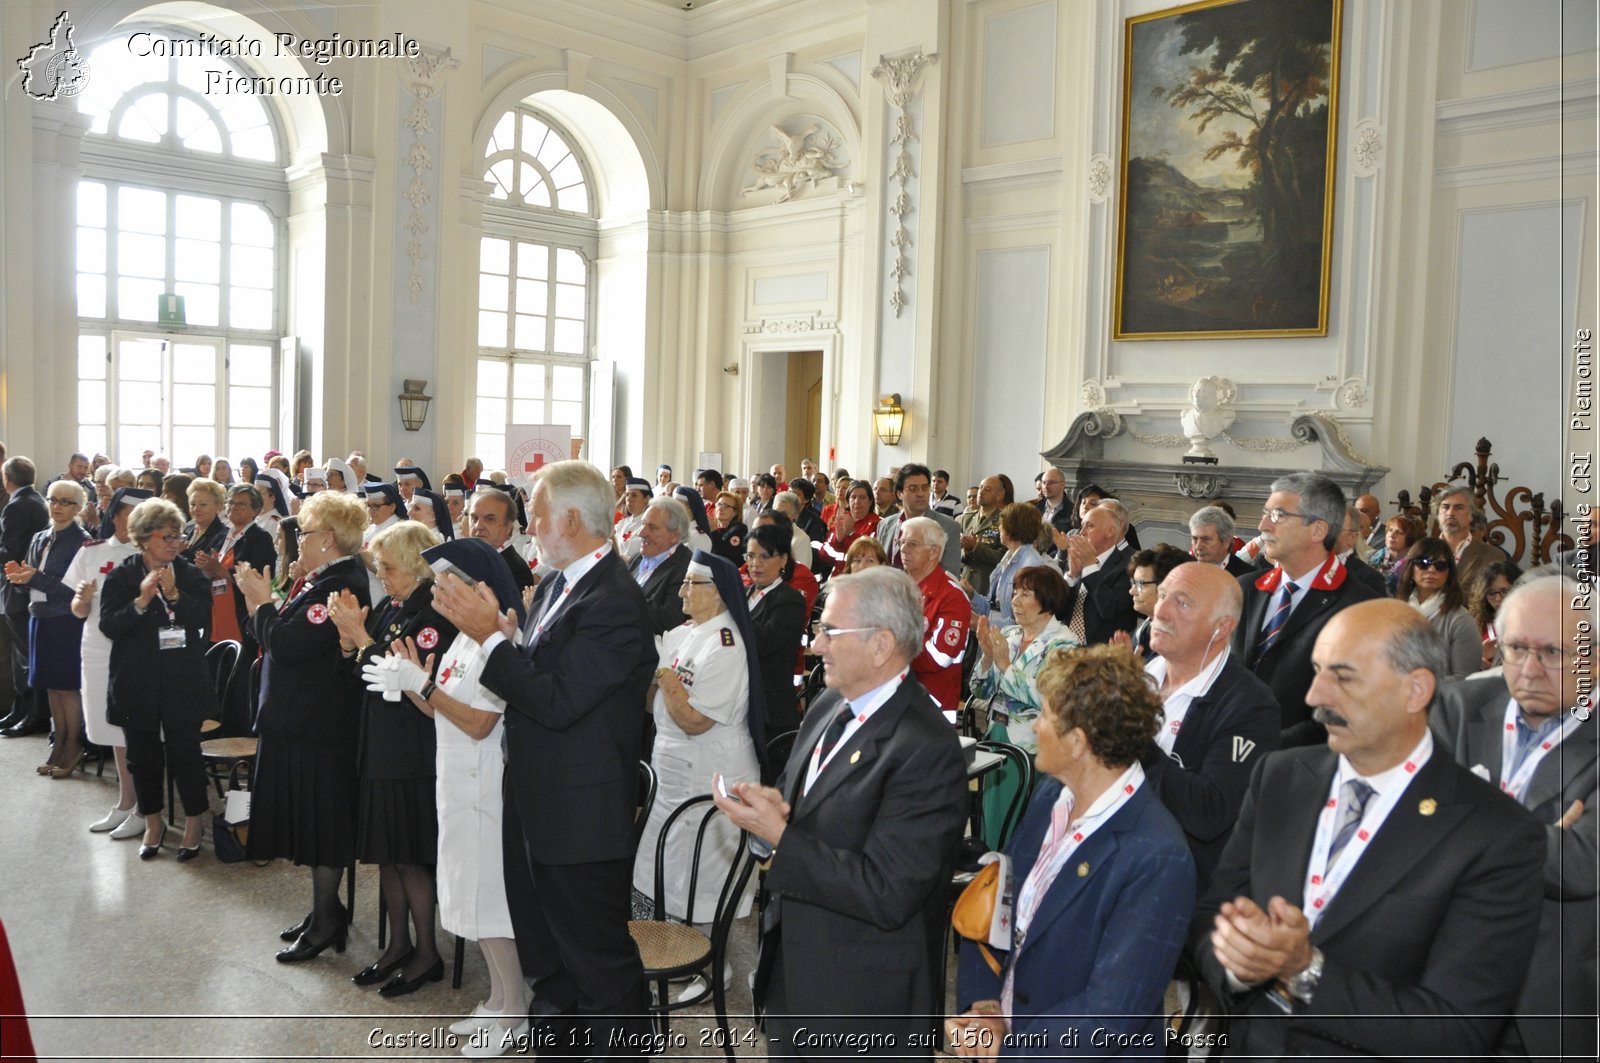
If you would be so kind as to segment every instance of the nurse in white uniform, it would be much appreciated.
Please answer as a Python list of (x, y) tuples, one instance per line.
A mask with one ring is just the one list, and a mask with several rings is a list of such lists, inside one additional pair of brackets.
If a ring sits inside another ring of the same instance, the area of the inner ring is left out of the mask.
[[(685, 799), (711, 792), (713, 776), (720, 773), (730, 786), (739, 781), (759, 782), (765, 713), (760, 682), (754, 653), (746, 651), (754, 642), (742, 583), (732, 563), (705, 551), (695, 551), (679, 593), (690, 620), (658, 637), (659, 665), (650, 703), (657, 732), (651, 762), (658, 776), (659, 789), (637, 851), (634, 873), (635, 898), (654, 899), (654, 853), (664, 821)], [(674, 825), (665, 862), (665, 915), (694, 923), (710, 923), (724, 879), (738, 854), (738, 830), (720, 816), (706, 835), (691, 912), (687, 891), (699, 818), (691, 813)], [(748, 914), (752, 898), (748, 892), (739, 900), (738, 916)]]
[[(400, 691), (435, 720), (437, 739), (437, 803), (439, 826), (437, 885), (441, 924), (447, 932), (478, 940), (491, 975), (491, 996), (449, 1030), (466, 1038), (464, 1056), (499, 1056), (529, 1034), (524, 984), (505, 892), (502, 852), (503, 700), (479, 684), (486, 659), (479, 643), (462, 634), (440, 650), (437, 685), (427, 682), (429, 653), (409, 644), (397, 648), (395, 656), (367, 666), (363, 673), (371, 688)], [(513, 610), (521, 620), (523, 603), (503, 559), (487, 542), (470, 538), (454, 540), (424, 551), (423, 556), (438, 572), (448, 571), (493, 588), (501, 610)]]
[[(92, 832), (111, 832), (111, 837), (119, 840), (144, 834), (144, 818), (138, 814), (131, 776), (127, 768), (125, 740), (121, 727), (109, 724), (106, 717), (111, 642), (96, 624), (84, 624), (81, 647), (81, 684), (87, 741), (113, 749), (119, 780), (119, 802), (108, 814), (90, 826)], [(72, 560), (63, 582), (76, 590), (71, 607), (75, 616), (86, 618), (99, 612), (95, 598), (108, 573), (128, 557), (140, 552), (128, 536), (128, 519), (133, 507), (151, 496), (150, 492), (129, 487), (116, 489), (107, 509), (113, 516), (114, 537), (85, 543)]]

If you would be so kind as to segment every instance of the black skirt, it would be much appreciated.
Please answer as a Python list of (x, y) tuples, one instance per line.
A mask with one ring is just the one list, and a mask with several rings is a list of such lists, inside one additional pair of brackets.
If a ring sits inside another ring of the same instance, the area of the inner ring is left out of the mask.
[(344, 867), (355, 859), (358, 788), (354, 743), (328, 745), (277, 732), (261, 733), (252, 785), (253, 795), (247, 853), (252, 860), (287, 859), (298, 865)]
[(434, 865), (437, 860), (438, 832), (435, 779), (376, 779), (366, 778), (361, 785), (357, 853), (362, 863)]

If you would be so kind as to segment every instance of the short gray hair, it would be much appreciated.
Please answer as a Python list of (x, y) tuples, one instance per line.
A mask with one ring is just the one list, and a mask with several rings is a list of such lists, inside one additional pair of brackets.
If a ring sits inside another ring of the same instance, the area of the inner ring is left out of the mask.
[(1431, 622), (1423, 621), (1401, 625), (1389, 637), (1385, 646), (1385, 656), (1391, 668), (1399, 674), (1404, 675), (1418, 669), (1424, 669), (1431, 673), (1437, 683), (1450, 675), (1448, 648), (1444, 636)]
[(923, 610), (921, 593), (914, 581), (901, 570), (880, 564), (858, 573), (835, 576), (829, 583), (836, 600), (841, 591), (850, 595), (849, 605), (855, 623), (869, 622), (890, 632), (895, 640), (897, 654), (906, 665), (921, 652), (926, 623)]
[(902, 520), (899, 529), (902, 536), (924, 531), (927, 541), (941, 549), (947, 544), (948, 534), (943, 526), (937, 521), (929, 517), (916, 517)]
[(1332, 549), (1342, 529), (1346, 505), (1345, 493), (1334, 481), (1323, 475), (1311, 472), (1302, 472), (1287, 475), (1274, 480), (1268, 489), (1270, 493), (1288, 493), (1298, 496), (1300, 510), (1308, 523), (1319, 520), (1325, 522), (1328, 529), (1323, 542), (1324, 549)]
[(656, 496), (647, 503), (646, 511), (659, 508), (666, 516), (668, 529), (673, 533), (679, 543), (684, 542), (688, 536), (691, 520), (690, 512), (686, 504), (675, 498), (664, 496)]
[(1116, 522), (1118, 532), (1125, 534), (1130, 521), (1129, 514), (1126, 507), (1119, 501), (1113, 498), (1105, 498), (1093, 508), (1108, 513)]
[(182, 513), (173, 502), (154, 496), (141, 502), (133, 510), (128, 521), (128, 535), (140, 548), (161, 529), (170, 527), (181, 532), (184, 522)]
[(774, 497), (773, 505), (781, 509), (792, 518), (798, 517), (801, 511), (802, 504), (798, 495), (794, 491), (787, 490), (778, 492)]
[(1198, 510), (1189, 518), (1188, 525), (1191, 534), (1200, 526), (1210, 526), (1215, 530), (1219, 539), (1225, 544), (1231, 542), (1235, 528), (1234, 520), (1226, 511), (1216, 506), (1207, 506)]
[[(570, 510), (576, 512), (586, 532), (596, 538), (608, 539), (612, 536), (615, 502), (609, 477), (591, 463), (579, 460), (565, 460), (546, 465), (535, 474), (534, 483), (544, 485), (552, 513), (559, 513)], [(507, 503), (514, 516), (516, 501), (507, 495)]]
[(228, 492), (229, 498), (241, 495), (245, 496), (251, 509), (257, 513), (262, 510), (264, 502), (261, 492), (251, 484), (239, 483), (231, 486)]

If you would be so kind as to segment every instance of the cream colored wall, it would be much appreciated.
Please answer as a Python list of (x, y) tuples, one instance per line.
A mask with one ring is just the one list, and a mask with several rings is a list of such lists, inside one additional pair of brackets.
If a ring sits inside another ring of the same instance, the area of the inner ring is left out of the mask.
[[(742, 471), (771, 460), (752, 451), (754, 404), (767, 351), (824, 350), (823, 460), (864, 473), (924, 455), (968, 482), (995, 464), (1024, 477), (1081, 411), (1103, 403), (1121, 411), (1139, 435), (1112, 441), (1116, 457), (1176, 462), (1159, 437), (1174, 433), (1193, 378), (1219, 372), (1240, 384), (1240, 435), (1282, 438), (1296, 412), (1331, 411), (1373, 459), (1393, 466), (1389, 491), (1442, 472), (1449, 425), (1438, 382), (1451, 379), (1459, 344), (1442, 324), (1459, 316), (1458, 237), (1462, 213), (1531, 203), (1580, 202), (1584, 234), (1575, 318), (1594, 323), (1594, 51), (1471, 72), (1465, 68), (1473, 5), (1432, 0), (1345, 0), (1332, 318), (1326, 339), (1120, 343), (1108, 339), (1119, 163), (1123, 18), (1157, 8), (1157, 0), (722, 0), (687, 13), (659, 0), (541, 0), (540, 4), (338, 2), (278, 12), (253, 0), (228, 0), (269, 29), (360, 37), (403, 31), (459, 62), (432, 83), (427, 255), (416, 303), (405, 292), (412, 79), (401, 63), (335, 61), (347, 93), (317, 102), (326, 134), (295, 167), (293, 322), (310, 375), (301, 441), (329, 454), (360, 446), (381, 461), (404, 451), (442, 470), (469, 448), (477, 247), (485, 193), (478, 162), (489, 125), (506, 105), (535, 93), (568, 92), (604, 113), (577, 131), (593, 153), (633, 153), (641, 193), (605, 220), (596, 353), (619, 364), (616, 462), (690, 464), (699, 450), (721, 451)], [(0, 430), (12, 445), (55, 456), (72, 448), (70, 408), (72, 376), (68, 205), (58, 193), (72, 166), (73, 131), (20, 95), (10, 74), (0, 120), (0, 343)], [(843, 139), (846, 178), (806, 189), (781, 205), (772, 192), (742, 194), (771, 125), (821, 119)], [(905, 309), (889, 309), (895, 112), (873, 67), (920, 50), (938, 55), (922, 72), (908, 108), (915, 126)], [(0, 9), (0, 55), (21, 54), (59, 10), (36, 0)], [(878, 445), (865, 412), (886, 391), (900, 391), (912, 416), (901, 447)], [(425, 376), (436, 399), (423, 434), (402, 432), (394, 399), (403, 376)], [(77, 15), (84, 44), (139, 6), (119, 1)], [(1358, 122), (1379, 132), (1375, 172), (1357, 176), (1349, 158)], [(1224, 462), (1270, 466), (1309, 456), (1228, 450)], [(1002, 282), (1021, 265), (1045, 275), (1013, 292)], [(1020, 374), (1013, 383), (984, 376), (995, 356)], [(1491, 129), (1479, 115), (1508, 109), (1520, 120)]]

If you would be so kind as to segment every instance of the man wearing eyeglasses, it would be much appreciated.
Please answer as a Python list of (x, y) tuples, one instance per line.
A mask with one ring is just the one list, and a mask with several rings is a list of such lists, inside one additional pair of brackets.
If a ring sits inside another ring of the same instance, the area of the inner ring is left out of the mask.
[(1275, 566), (1263, 574), (1238, 577), (1244, 599), (1242, 618), (1233, 635), (1233, 652), (1273, 691), (1282, 712), (1281, 748), (1325, 742), (1327, 732), (1313, 720), (1305, 698), (1314, 678), (1310, 654), (1323, 627), (1340, 609), (1380, 596), (1352, 577), (1333, 551), (1344, 521), (1346, 503), (1343, 491), (1327, 477), (1314, 473), (1297, 473), (1275, 480), (1258, 526), (1263, 554)]
[(903, 523), (900, 538), (901, 557), (904, 571), (917, 584), (922, 596), (925, 625), (922, 650), (911, 663), (916, 677), (951, 719), (961, 705), (961, 672), (973, 615), (971, 601), (958, 582), (939, 564), (946, 544), (943, 527), (929, 516), (910, 518)]
[(1593, 689), (1585, 653), (1573, 640), (1580, 622), (1593, 622), (1584, 601), (1590, 594), (1576, 581), (1559, 575), (1534, 573), (1510, 592), (1498, 613), (1504, 678), (1463, 679), (1443, 686), (1431, 710), (1431, 730), (1461, 765), (1494, 784), (1529, 810), (1545, 828), (1544, 900), (1533, 963), (1517, 1007), (1518, 1014), (1500, 1047), (1503, 1055), (1539, 1057), (1596, 1058), (1596, 958), (1595, 954), (1597, 877), (1597, 725), (1593, 718)]

